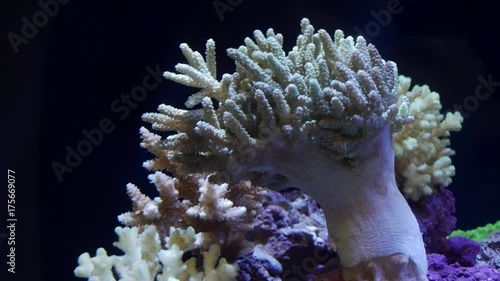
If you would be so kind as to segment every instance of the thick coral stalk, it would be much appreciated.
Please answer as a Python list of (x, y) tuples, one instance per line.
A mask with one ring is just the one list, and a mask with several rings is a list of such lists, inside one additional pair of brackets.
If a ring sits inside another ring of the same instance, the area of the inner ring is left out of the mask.
[(424, 246), (418, 224), (405, 199), (397, 187), (394, 176), (394, 156), (389, 128), (385, 126), (378, 135), (365, 144), (360, 150), (356, 161), (351, 163), (329, 157), (314, 147), (307, 144), (289, 146), (276, 139), (256, 156), (256, 161), (244, 170), (272, 171), (288, 178), (286, 185), (300, 187), (321, 205), (326, 217), (329, 232), (343, 265), (345, 280), (426, 280), (427, 262)]

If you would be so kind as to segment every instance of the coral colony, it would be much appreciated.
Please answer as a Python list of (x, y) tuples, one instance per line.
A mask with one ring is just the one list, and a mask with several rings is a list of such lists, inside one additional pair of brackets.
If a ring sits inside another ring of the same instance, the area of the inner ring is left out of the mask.
[[(226, 51), (235, 62), (237, 71), (217, 79), (214, 40), (207, 40), (205, 57), (181, 43), (180, 48), (188, 64), (176, 64), (177, 73), (165, 72), (164, 78), (200, 90), (186, 100), (187, 111), (163, 104), (158, 107), (158, 113), (147, 113), (142, 116), (158, 134), (141, 127), (142, 146), (156, 157), (144, 163), (144, 167), (154, 172), (148, 177), (160, 194), (154, 200), (142, 194), (134, 184), (127, 184), (127, 191), (133, 202), (133, 210), (117, 217), (125, 226), (114, 229), (120, 239), (114, 245), (125, 253), (120, 256), (108, 256), (103, 248), (98, 249), (95, 258), (84, 252), (80, 257), (74, 275), (91, 280), (188, 280), (192, 281), (255, 280), (435, 280), (429, 269), (446, 257), (438, 255), (428, 264), (425, 241), (445, 241), (446, 232), (440, 239), (428, 239), (424, 230), (407, 202), (448, 195), (445, 189), (455, 172), (450, 157), (455, 152), (449, 148), (449, 132), (460, 130), (463, 117), (457, 112), (442, 116), (439, 95), (426, 86), (410, 88), (410, 78), (398, 75), (396, 63), (383, 59), (375, 47), (361, 38), (346, 37), (339, 29), (332, 36), (324, 30), (315, 31), (308, 19), (303, 19), (296, 45), (287, 55), (283, 49), (283, 36), (269, 29), (266, 34), (255, 30), (254, 39), (246, 38), (244, 46)], [(340, 260), (338, 265), (330, 265), (338, 274), (328, 279), (314, 279), (316, 269), (328, 270), (327, 260), (309, 257), (319, 268), (301, 267), (294, 260), (293, 251), (305, 246), (323, 247), (330, 260)], [(304, 193), (290, 201), (275, 191), (290, 187), (298, 188)], [(489, 275), (496, 271), (488, 266)]]

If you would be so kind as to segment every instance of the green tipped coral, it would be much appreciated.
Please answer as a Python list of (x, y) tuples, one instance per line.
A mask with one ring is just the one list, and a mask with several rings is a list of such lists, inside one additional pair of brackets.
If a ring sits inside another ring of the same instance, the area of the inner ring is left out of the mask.
[(452, 232), (449, 236), (450, 237), (460, 236), (477, 242), (481, 242), (482, 241), (492, 233), (498, 231), (500, 231), (500, 220), (493, 224), (490, 224), (470, 230), (465, 231), (463, 230), (456, 230)]

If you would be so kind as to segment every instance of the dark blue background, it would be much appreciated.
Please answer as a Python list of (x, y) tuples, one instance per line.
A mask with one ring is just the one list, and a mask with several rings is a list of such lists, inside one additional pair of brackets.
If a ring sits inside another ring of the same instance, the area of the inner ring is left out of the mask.
[[(332, 33), (337, 27), (352, 36), (355, 27), (363, 28), (374, 19), (370, 12), (386, 9), (388, 0), (330, 3), (339, 1), (257, 1), (243, 0), (221, 21), (210, 1), (73, 1), (61, 7), (59, 13), (28, 43), (19, 46), (19, 53), (15, 55), (5, 35), (2, 40), (2, 79), (6, 81), (1, 94), (6, 98), (1, 102), (3, 127), (2, 147), (5, 151), (6, 166), (17, 171), (18, 206), (19, 212), (17, 279), (9, 275), (10, 280), (74, 280), (72, 273), (80, 253), (102, 247), (112, 251), (111, 243), (115, 240), (114, 227), (118, 225), (116, 216), (130, 209), (131, 205), (125, 191), (126, 182), (136, 183), (144, 192), (155, 195), (154, 187), (147, 182), (148, 172), (140, 166), (152, 156), (139, 147), (139, 127), (147, 125), (140, 120), (141, 113), (155, 111), (158, 104), (165, 103), (180, 107), (192, 90), (168, 81), (163, 82), (122, 121), (109, 107), (122, 93), (129, 94), (133, 87), (142, 83), (146, 66), (160, 65), (162, 70), (173, 70), (175, 63), (185, 61), (178, 47), (183, 42), (203, 53), (206, 40), (212, 37), (216, 42), (219, 74), (233, 71), (233, 62), (225, 56), (225, 48), (241, 46), (244, 39), (256, 29), (265, 30), (270, 27), (284, 35), (286, 50), (295, 44), (301, 18), (308, 17), (317, 29), (323, 28)], [(402, 13), (392, 16), (391, 22), (369, 41), (375, 44), (384, 58), (398, 62), (399, 72), (413, 78), (413, 83), (430, 85), (431, 89), (440, 93), (444, 111), (448, 111), (474, 93), (479, 77), (492, 76), (494, 81), (500, 81), (498, 46), (500, 24), (494, 6), (484, 1), (447, 1), (401, 0)], [(466, 118), (462, 131), (451, 136), (452, 146), (458, 153), (452, 158), (457, 172), (450, 187), (457, 199), (458, 227), (468, 229), (500, 219), (500, 191), (498, 181), (500, 150), (500, 86), (488, 99), (480, 102), (479, 107)], [(74, 148), (84, 137), (81, 131), (95, 129), (103, 118), (110, 118), (116, 127), (72, 172), (64, 175), (62, 183), (58, 181), (51, 166), (54, 160), (64, 164), (67, 145)], [(3, 34), (20, 32), (22, 26), (21, 17), (30, 17), (41, 8), (33, 2), (9, 1), (14, 7), (2, 10), (2, 27), (8, 27)], [(0, 268), (4, 274), (5, 244), (0, 242)]]

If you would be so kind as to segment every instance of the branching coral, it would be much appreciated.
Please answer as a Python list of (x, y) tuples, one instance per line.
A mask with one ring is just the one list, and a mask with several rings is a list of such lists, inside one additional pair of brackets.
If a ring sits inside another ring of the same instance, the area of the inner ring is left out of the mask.
[(156, 187), (160, 196), (152, 199), (142, 194), (134, 184), (127, 184), (127, 191), (133, 202), (133, 210), (119, 216), (118, 220), (127, 226), (138, 226), (142, 228), (152, 225), (156, 227), (163, 238), (171, 227), (179, 227), (184, 229), (194, 225), (202, 234), (203, 240), (202, 249), (206, 249), (213, 244), (217, 244), (221, 246), (224, 256), (232, 258), (246, 250), (247, 243), (243, 238), (243, 233), (253, 228), (253, 219), (261, 207), (257, 197), (264, 192), (259, 188), (252, 185), (247, 181), (242, 181), (236, 184), (232, 184), (230, 191), (227, 184), (212, 184), (203, 176), (192, 176), (179, 179), (168, 176), (160, 172), (149, 175), (150, 180)]
[[(287, 57), (282, 49), (282, 36), (268, 29), (267, 37), (259, 31), (253, 32), (257, 43), (245, 38), (246, 45), (237, 49), (228, 49), (228, 55), (236, 61), (237, 72), (232, 75), (224, 74), (220, 82), (215, 79), (214, 62), (214, 42), (209, 40), (207, 44), (207, 63), (198, 52), (193, 52), (185, 43), (180, 46), (190, 65), (178, 64), (175, 69), (183, 74), (165, 73), (165, 78), (190, 86), (200, 88), (199, 92), (190, 97), (185, 105), (189, 108), (201, 103), (203, 108), (198, 110), (180, 110), (167, 105), (159, 105), (159, 113), (148, 113), (143, 115), (144, 120), (152, 123), (154, 129), (161, 131), (178, 131), (175, 135), (169, 136), (163, 143), (159, 140), (151, 150), (159, 159), (147, 163), (147, 168), (164, 168), (182, 174), (203, 171), (219, 172), (225, 169), (232, 176), (236, 176), (241, 165), (249, 161), (255, 151), (263, 149), (269, 142), (292, 143), (310, 142), (335, 159), (353, 158), (360, 146), (388, 124), (398, 127), (411, 121), (408, 111), (408, 103), (401, 101), (397, 104), (397, 70), (394, 62), (384, 62), (373, 45), (368, 45), (361, 36), (355, 44), (352, 37), (345, 38), (341, 31), (337, 30), (333, 40), (325, 30), (316, 32), (306, 19), (302, 21), (302, 31), (292, 52)], [(219, 108), (215, 110), (211, 98), (217, 99)]]
[(154, 226), (148, 226), (140, 235), (137, 228), (124, 228), (118, 227), (114, 230), (119, 237), (119, 241), (113, 244), (125, 253), (121, 256), (108, 256), (103, 248), (98, 249), (94, 258), (87, 253), (81, 254), (78, 260), (79, 265), (75, 270), (75, 276), (97, 281), (116, 281), (113, 270), (119, 275), (120, 280), (149, 281), (230, 281), (236, 280), (238, 266), (228, 264), (224, 258), (220, 258), (220, 248), (216, 245), (211, 245), (208, 251), (203, 252), (203, 265), (198, 265), (205, 270), (199, 272), (197, 268), (197, 259), (193, 257), (183, 263), (182, 257), (184, 253), (200, 247), (200, 238), (193, 228), (183, 229), (170, 228), (170, 237), (167, 237), (164, 249), (160, 240), (160, 236)]
[(342, 260), (345, 280), (426, 280), (427, 264), (424, 247), (416, 219), (396, 186), (392, 134), (414, 119), (410, 114), (410, 102), (405, 95), (398, 96), (398, 77), (396, 64), (382, 59), (376, 48), (361, 38), (344, 37), (342, 31), (337, 30), (333, 38), (323, 29), (316, 32), (308, 20), (301, 21), (302, 33), (297, 39), (297, 44), (288, 55), (283, 50), (283, 36), (269, 29), (265, 35), (259, 31), (254, 32), (255, 41), (246, 37), (245, 45), (237, 49), (228, 49), (227, 54), (236, 62), (236, 73), (223, 75), (219, 82), (216, 77), (215, 64), (215, 44), (211, 39), (207, 43), (206, 59), (183, 43), (180, 48), (189, 63), (175, 66), (179, 74), (165, 72), (165, 78), (200, 90), (185, 102), (188, 109), (200, 105), (201, 109), (183, 110), (166, 105), (159, 105), (158, 112), (144, 114), (143, 119), (153, 124), (153, 130), (177, 132), (164, 139), (145, 130), (141, 132), (148, 148), (157, 158), (146, 163), (145, 167), (154, 170), (166, 169), (178, 176), (216, 173), (209, 179), (217, 184), (236, 183), (243, 179), (299, 187), (320, 203), (325, 214), (330, 235)]
[[(426, 86), (416, 86), (409, 92), (410, 78), (398, 76), (396, 64), (382, 59), (376, 48), (360, 37), (355, 40), (337, 29), (333, 38), (324, 30), (316, 31), (306, 18), (301, 21), (302, 34), (297, 38), (297, 44), (287, 55), (283, 50), (283, 37), (270, 29), (265, 33), (254, 31), (254, 40), (246, 37), (244, 46), (226, 51), (236, 64), (236, 73), (224, 75), (217, 81), (214, 40), (207, 41), (205, 58), (182, 43), (180, 47), (188, 63), (175, 65), (178, 73), (164, 72), (165, 78), (200, 90), (188, 98), (185, 110), (162, 104), (158, 108), (159, 113), (147, 113), (142, 116), (156, 131), (175, 132), (165, 138), (141, 127), (142, 146), (157, 157), (144, 163), (144, 167), (155, 172), (148, 177), (160, 194), (154, 200), (146, 196), (133, 184), (127, 185), (127, 191), (133, 202), (133, 210), (118, 217), (128, 227), (115, 229), (121, 240), (114, 244), (126, 253), (122, 256), (109, 256), (101, 248), (93, 259), (87, 254), (81, 255), (75, 275), (93, 280), (114, 280), (112, 268), (125, 280), (228, 280), (236, 278), (236, 268), (221, 258), (216, 266), (221, 250), (227, 258), (243, 254), (246, 246), (243, 234), (252, 228), (252, 220), (261, 209), (258, 199), (263, 192), (257, 185), (269, 187), (299, 187), (320, 203), (326, 218), (330, 239), (342, 261), (344, 280), (426, 280), (427, 264), (422, 237), (416, 219), (396, 184), (395, 172), (401, 176), (404, 195), (415, 200), (431, 193), (435, 185), (448, 186), (455, 171), (449, 156), (454, 153), (449, 147), (448, 132), (459, 130), (463, 120), (459, 113), (441, 115), (439, 97)], [(198, 272), (195, 259), (183, 262), (183, 254), (194, 249), (204, 251), (204, 272)], [(200, 233), (196, 235), (190, 226), (195, 226)], [(166, 176), (162, 171), (173, 173), (175, 177)]]
[(450, 143), (448, 138), (451, 131), (460, 131), (463, 118), (459, 112), (449, 113), (444, 117), (440, 112), (442, 107), (437, 92), (431, 92), (428, 86), (415, 86), (409, 91), (411, 79), (400, 75), (399, 82), (399, 95), (407, 97), (410, 101), (410, 115), (415, 117), (415, 122), (404, 125), (402, 130), (393, 134), (394, 148), (396, 159), (396, 171), (404, 177), (403, 192), (413, 200), (417, 200), (423, 195), (430, 195), (433, 191), (433, 187), (440, 185), (447, 187), (451, 182), (451, 178), (455, 173), (455, 168), (451, 163), (450, 156), (454, 155), (454, 151), (448, 147)]

